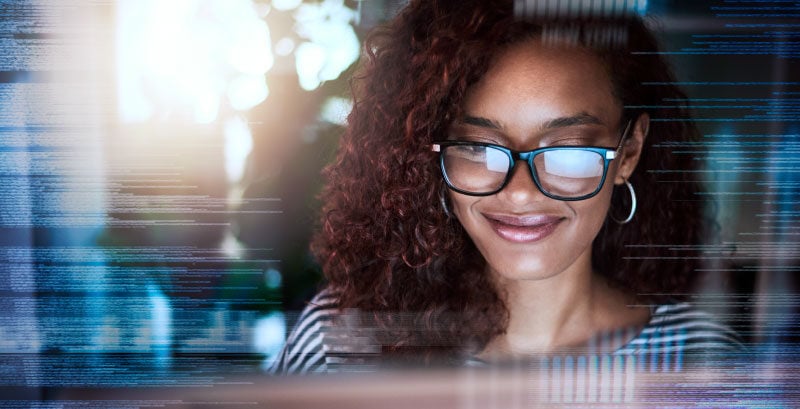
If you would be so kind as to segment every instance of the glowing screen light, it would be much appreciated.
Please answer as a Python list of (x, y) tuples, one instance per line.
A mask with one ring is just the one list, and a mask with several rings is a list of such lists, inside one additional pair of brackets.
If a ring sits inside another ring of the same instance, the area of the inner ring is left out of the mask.
[[(255, 350), (270, 358), (274, 358), (280, 351), (284, 343), (287, 329), (285, 317), (283, 313), (279, 312), (273, 312), (268, 315), (258, 320), (253, 329), (253, 345)], [(271, 364), (271, 359), (264, 360), (264, 370)]]
[(603, 170), (603, 163), (602, 158), (596, 152), (573, 150), (556, 150), (544, 152), (544, 161), (545, 171), (551, 175), (569, 178), (592, 178), (602, 176)]

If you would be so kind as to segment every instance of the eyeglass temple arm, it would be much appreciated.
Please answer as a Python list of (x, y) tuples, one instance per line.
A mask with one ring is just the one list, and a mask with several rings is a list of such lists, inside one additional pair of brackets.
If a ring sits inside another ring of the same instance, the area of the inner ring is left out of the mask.
[(607, 152), (606, 157), (608, 159), (614, 159), (619, 151), (620, 151), (622, 147), (628, 133), (629, 129), (630, 129), (632, 120), (629, 119), (626, 124), (626, 126), (621, 135), (620, 138), (618, 145), (614, 151), (612, 152)]
[(622, 147), (631, 126), (632, 120), (629, 119), (626, 124), (626, 126), (622, 133), (620, 137), (620, 140), (616, 149), (615, 152), (618, 152)]

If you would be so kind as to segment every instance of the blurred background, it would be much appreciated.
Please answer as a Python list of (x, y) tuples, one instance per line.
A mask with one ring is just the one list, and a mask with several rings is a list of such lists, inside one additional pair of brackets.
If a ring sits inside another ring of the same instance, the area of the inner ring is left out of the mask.
[[(348, 81), (361, 54), (360, 45), (369, 29), (395, 15), (403, 0), (0, 0), (0, 360), (0, 387), (9, 399), (47, 398), (68, 387), (143, 384), (211, 385), (229, 374), (260, 373), (279, 350), (298, 313), (320, 286), (321, 273), (308, 253), (308, 240), (316, 222), (322, 167), (333, 158), (350, 104)], [(750, 341), (776, 352), (791, 351), (797, 340), (797, 273), (799, 269), (800, 164), (800, 8), (789, 1), (635, 1), (610, 2), (648, 16), (692, 101), (703, 138), (698, 144), (658, 146), (702, 161), (708, 194), (700, 198), (721, 224), (721, 240), (693, 250), (706, 260), (693, 301), (717, 314)], [(665, 181), (679, 169), (660, 169)]]

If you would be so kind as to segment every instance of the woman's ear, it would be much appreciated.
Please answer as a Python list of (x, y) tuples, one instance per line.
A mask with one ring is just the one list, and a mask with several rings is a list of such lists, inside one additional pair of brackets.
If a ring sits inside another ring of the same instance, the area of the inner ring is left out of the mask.
[(624, 183), (624, 181), (629, 179), (638, 163), (649, 129), (650, 124), (649, 115), (646, 113), (641, 113), (632, 125), (632, 129), (629, 132), (629, 136), (623, 144), (620, 157), (620, 164), (615, 177), (614, 184), (619, 185)]

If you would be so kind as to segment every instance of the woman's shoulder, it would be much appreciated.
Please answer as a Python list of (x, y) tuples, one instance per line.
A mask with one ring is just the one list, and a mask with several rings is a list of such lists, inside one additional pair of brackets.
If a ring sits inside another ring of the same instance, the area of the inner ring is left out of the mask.
[(327, 288), (315, 295), (302, 312), (293, 327), (282, 350), (270, 367), (269, 372), (275, 374), (299, 374), (370, 370), (374, 369), (374, 357), (379, 354), (380, 348), (370, 341), (366, 329), (361, 326), (361, 321), (357, 311), (341, 310), (338, 291)]
[(323, 344), (325, 335), (339, 311), (337, 293), (329, 288), (325, 288), (314, 296), (299, 315), (289, 335), (283, 348), (270, 367), (269, 372), (275, 374), (285, 374), (319, 372), (327, 371)]
[(677, 353), (700, 354), (734, 353), (744, 351), (745, 347), (739, 335), (732, 329), (720, 321), (717, 317), (686, 302), (678, 302), (652, 306), (651, 318), (647, 324), (637, 336), (616, 352), (619, 353)]

